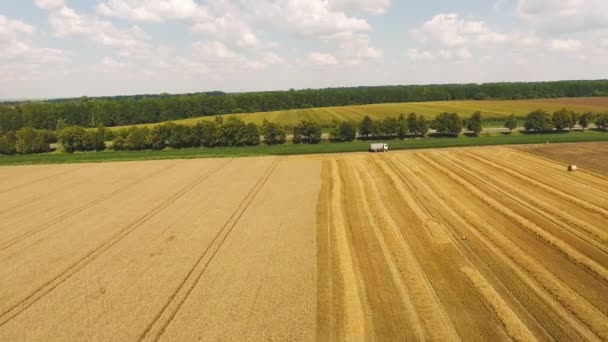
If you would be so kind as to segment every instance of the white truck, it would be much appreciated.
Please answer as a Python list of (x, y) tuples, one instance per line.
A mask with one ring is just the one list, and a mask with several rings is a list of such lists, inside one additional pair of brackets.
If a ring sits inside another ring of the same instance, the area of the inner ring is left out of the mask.
[(388, 144), (384, 143), (371, 143), (369, 147), (369, 152), (387, 152), (389, 148), (388, 149)]

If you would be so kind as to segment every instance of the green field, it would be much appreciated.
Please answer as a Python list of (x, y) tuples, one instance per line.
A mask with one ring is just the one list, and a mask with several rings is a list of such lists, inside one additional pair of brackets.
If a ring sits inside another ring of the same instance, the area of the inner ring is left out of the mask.
[[(500, 120), (513, 113), (521, 119), (530, 112), (537, 109), (543, 109), (550, 112), (565, 108), (581, 113), (585, 112), (608, 113), (608, 98), (602, 97), (593, 98), (572, 98), (535, 100), (493, 101), (452, 101), (396, 103), (361, 105), (350, 106), (287, 110), (281, 111), (235, 114), (245, 121), (260, 124), (265, 120), (281, 123), (285, 125), (293, 125), (303, 120), (313, 120), (326, 127), (334, 120), (360, 122), (364, 116), (368, 115), (374, 119), (382, 119), (389, 116), (397, 116), (402, 113), (406, 114), (413, 112), (431, 119), (439, 113), (446, 112), (456, 112), (464, 118), (480, 110), (487, 121), (485, 127), (501, 127), (504, 123)], [(202, 120), (212, 120), (216, 117), (195, 118), (173, 121), (182, 124), (193, 125)], [(153, 126), (156, 124), (145, 124), (140, 126)], [(114, 127), (113, 130), (126, 127)], [(225, 117), (231, 115), (221, 115)]]
[[(0, 155), (0, 165), (43, 164), (76, 163), (122, 161), (201, 158), (218, 157), (239, 157), (273, 155), (289, 155), (352, 152), (366, 151), (370, 142), (360, 141), (343, 143), (332, 143), (324, 142), (314, 145), (295, 145), (290, 143), (282, 145), (270, 146), (203, 148), (179, 149), (169, 149), (161, 151), (111, 151), (68, 154), (64, 153), (50, 153), (34, 155), (16, 155), (10, 156)], [(462, 135), (455, 138), (434, 138), (393, 140), (387, 141), (391, 150), (398, 150), (432, 148), (520, 144), (557, 143), (593, 141), (608, 141), (608, 132), (588, 130), (584, 132), (542, 134), (529, 134), (515, 133), (511, 135), (499, 134), (483, 135), (479, 137), (469, 137)]]

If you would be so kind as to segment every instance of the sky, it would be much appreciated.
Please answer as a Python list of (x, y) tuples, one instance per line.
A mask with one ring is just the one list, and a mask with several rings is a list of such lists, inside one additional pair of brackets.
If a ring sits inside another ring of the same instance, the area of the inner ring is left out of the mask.
[(423, 1), (395, 0), (0, 0), (0, 99), (29, 99), (162, 93), (182, 93), (219, 90), (231, 92), (373, 85), (501, 82), (506, 81), (541, 81), (571, 79), (608, 79), (608, 0), (427, 0)]

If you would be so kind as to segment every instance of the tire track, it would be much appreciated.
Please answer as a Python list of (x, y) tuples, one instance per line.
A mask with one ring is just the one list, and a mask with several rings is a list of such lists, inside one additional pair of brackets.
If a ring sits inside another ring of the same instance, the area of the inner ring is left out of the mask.
[[(562, 253), (570, 260), (584, 267), (605, 281), (608, 281), (608, 271), (600, 264), (584, 255), (562, 240), (556, 237), (533, 222), (522, 216), (498, 201), (486, 195), (480, 190), (462, 177), (457, 175), (447, 167), (439, 165), (437, 161), (431, 159), (426, 156), (421, 155), (428, 163), (434, 165), (447, 171), (453, 179), (463, 185), (467, 190), (493, 208), (502, 215), (516, 223), (521, 227), (526, 229), (537, 236)], [(459, 166), (449, 163), (455, 167), (462, 170)]]
[(525, 325), (496, 291), (485, 279), (478, 271), (472, 268), (464, 267), (460, 270), (468, 277), (472, 284), (490, 305), (502, 323), (510, 337), (517, 341), (537, 341), (536, 337), (533, 335)]
[(179, 190), (155, 207), (126, 226), (107, 240), (99, 245), (88, 253), (83, 257), (72, 264), (59, 274), (36, 289), (19, 302), (0, 313), (0, 328), (41, 299), (47, 294), (66, 281), (128, 235), (132, 232), (157, 215), (187, 193), (230, 163), (233, 160), (228, 160), (217, 167), (195, 179), (195, 180)]
[[(546, 202), (539, 200), (534, 196), (530, 195), (529, 191), (520, 190), (516, 187), (510, 186), (507, 180), (502, 177), (498, 177), (481, 166), (475, 168), (476, 173), (469, 170), (462, 161), (454, 157), (446, 155), (441, 155), (445, 160), (449, 160), (454, 165), (458, 164), (461, 170), (469, 175), (470, 177), (475, 179), (525, 207), (576, 237), (586, 242), (606, 254), (608, 254), (608, 234), (588, 223)], [(472, 157), (478, 161), (483, 160)]]
[[(467, 221), (465, 217), (469, 218), (470, 213), (466, 214), (458, 211), (459, 208), (445, 202), (444, 197), (438, 195), (439, 191), (431, 189), (425, 180), (421, 179), (420, 175), (428, 175), (428, 172), (424, 172), (420, 170), (417, 164), (406, 165), (399, 160), (394, 161), (390, 158), (385, 159), (397, 173), (403, 182), (409, 182), (414, 188), (412, 193), (420, 203), (432, 203), (436, 206), (428, 206), (431, 208), (443, 208), (435, 213), (447, 222), (452, 222), (456, 221), (467, 230), (474, 229)], [(492, 286), (478, 270), (483, 270), (485, 274), (489, 274), (496, 283), (500, 284), (502, 289), (508, 293), (512, 291), (515, 286), (509, 280), (506, 285), (503, 281), (511, 279), (503, 279), (506, 273), (502, 273), (503, 268), (497, 268), (487, 264), (488, 258), (479, 255), (479, 250), (473, 250), (468, 243), (462, 243), (462, 234), (455, 232), (455, 226), (453, 230), (447, 230), (447, 235), (458, 252), (466, 262), (467, 266), (462, 266), (461, 269), (471, 269), (478, 273), (478, 281)], [(487, 303), (493, 307), (494, 312), (498, 317), (503, 325), (506, 329), (506, 333), (513, 339), (517, 336), (516, 332), (520, 330), (529, 330), (518, 317), (507, 303), (502, 300), (503, 303)], [(518, 323), (508, 318), (508, 327), (504, 317), (506, 312), (509, 312), (517, 317)], [(535, 315), (529, 312), (526, 307), (522, 306), (518, 299), (519, 308), (525, 312), (530, 318), (535, 319)], [(479, 292), (480, 288), (476, 286), (476, 290)], [(484, 295), (484, 300), (489, 300)], [(524, 290), (528, 293), (528, 288)], [(467, 235), (472, 236), (468, 232)], [(497, 270), (500, 274), (496, 274)]]
[[(446, 198), (457, 198), (436, 195), (442, 191), (435, 185), (433, 190), (429, 189), (427, 193), (432, 203), (437, 203), (467, 230), (466, 234), (475, 238), (486, 247), (492, 257), (496, 257), (506, 266), (498, 267), (488, 265), (490, 274), (498, 272), (500, 283), (507, 282), (504, 286), (509, 292), (516, 288), (512, 285), (511, 276), (506, 270), (510, 269), (521, 279), (525, 286), (525, 296), (529, 292), (534, 293), (533, 299), (539, 298), (555, 313), (581, 336), (588, 340), (598, 340), (597, 336), (582, 322), (592, 322), (591, 325), (601, 323), (602, 313), (599, 318), (595, 316), (596, 309), (583, 299), (580, 302), (580, 296), (565, 285), (556, 277), (497, 229), (485, 221), (476, 211), (472, 211), (469, 207), (458, 200), (451, 200), (449, 204)], [(468, 244), (458, 244), (473, 258), (477, 260), (479, 265), (485, 265), (488, 260), (488, 256), (478, 256), (480, 250), (476, 249), (472, 250)], [(412, 179), (416, 179), (427, 188), (425, 181), (420, 179), (419, 175), (412, 173)], [(408, 166), (399, 161), (404, 171), (408, 171)], [(535, 314), (531, 313), (532, 318), (543, 324), (543, 321), (538, 321)], [(418, 169), (418, 165), (412, 164), (414, 168)], [(525, 305), (522, 309), (529, 312)], [(423, 160), (415, 164), (424, 164)], [(585, 319), (578, 321), (582, 315)], [(426, 175), (429, 171), (421, 173)], [(521, 304), (529, 304), (528, 301)]]
[(342, 304), (338, 296), (334, 295), (335, 291), (337, 290), (333, 280), (334, 269), (337, 265), (334, 259), (332, 244), (332, 221), (331, 200), (334, 185), (331, 176), (331, 164), (328, 159), (322, 162), (321, 180), (322, 182), (318, 197), (316, 213), (317, 213), (317, 318), (316, 341), (335, 341), (343, 332), (338, 322), (339, 319), (336, 313), (336, 306)]
[[(364, 171), (358, 171), (357, 182), (365, 194), (363, 204), (368, 217), (372, 218), (372, 227), (381, 242), (382, 249), (392, 273), (394, 282), (398, 285), (403, 303), (407, 311), (413, 326), (416, 339), (421, 340), (453, 340), (458, 338), (458, 334), (443, 307), (416, 257), (411, 248), (402, 236), (397, 225), (385, 205), (377, 186), (372, 186), (375, 182), (368, 168), (363, 166)], [(402, 267), (398, 267), (400, 263), (403, 263)], [(389, 249), (389, 244), (394, 247)], [(382, 236), (386, 234), (386, 239)]]
[(61, 175), (72, 173), (76, 171), (91, 166), (86, 164), (81, 166), (71, 168), (67, 171), (63, 171), (59, 172), (30, 181), (14, 186), (5, 189), (1, 189), (0, 191), (0, 195), (4, 194), (16, 189), (38, 183), (55, 177)]
[[(411, 170), (411, 168), (417, 168), (417, 165), (406, 165), (399, 161), (399, 165), (391, 158), (387, 157), (382, 159), (401, 181), (401, 182), (407, 186), (415, 200), (418, 203), (428, 211), (430, 215), (436, 215), (442, 218), (444, 222), (452, 222), (451, 226), (455, 229), (454, 218), (461, 224), (465, 222), (462, 216), (458, 214), (438, 196), (436, 191), (431, 190), (428, 186), (425, 181), (419, 178), (418, 174)], [(479, 257), (461, 242), (461, 234), (457, 234), (454, 230), (447, 229), (439, 220), (435, 220), (441, 225), (438, 228), (442, 230), (446, 240), (453, 246), (455, 250), (463, 261), (459, 263), (454, 260), (454, 266), (457, 267), (460, 263), (460, 269), (471, 269), (478, 273), (479, 277), (476, 279), (489, 285), (489, 282), (476, 270), (480, 267), (495, 278), (496, 276), (491, 268), (487, 268), (483, 262), (480, 262)], [(514, 331), (525, 330), (532, 336), (527, 327), (517, 318), (517, 322), (509, 318), (506, 323), (505, 315), (509, 314), (516, 317), (511, 308), (504, 300), (499, 307), (496, 302), (488, 302), (486, 297), (482, 295), (483, 300), (487, 302), (491, 307), (498, 320), (505, 327), (505, 333), (512, 338), (518, 335), (514, 335)], [(473, 288), (479, 292), (480, 288), (475, 287)], [(442, 208), (442, 210), (436, 210), (436, 208)]]
[[(280, 159), (278, 158), (273, 161), (269, 167), (241, 202), (225, 223), (217, 233), (182, 281), (159, 312), (149, 324), (140, 336), (140, 341), (147, 340), (157, 341), (164, 333), (206, 271), (209, 265), (213, 260), (237, 224), (269, 179), (272, 174), (280, 163)], [(205, 263), (202, 263), (207, 255), (209, 255)]]
[(576, 197), (555, 188), (556, 187), (549, 186), (526, 175), (513, 171), (510, 169), (492, 162), (478, 157), (467, 152), (462, 152), (475, 159), (495, 167), (515, 177), (523, 180), (556, 196), (574, 204), (584, 209), (592, 211), (601, 215), (605, 218), (608, 218), (608, 210), (600, 207), (594, 204)]
[[(343, 182), (339, 173), (337, 160), (332, 159), (330, 165), (331, 188), (329, 205), (331, 217), (330, 218), (331, 230), (334, 234), (330, 238), (330, 243), (335, 243), (336, 265), (332, 272), (332, 282), (335, 291), (332, 295), (333, 299), (339, 301), (340, 309), (337, 316), (337, 325), (340, 329), (336, 335), (341, 339), (364, 339), (366, 332), (374, 329), (366, 319), (366, 308), (361, 300), (365, 290), (360, 282), (355, 265), (356, 260), (349, 244), (349, 235), (343, 211)], [(343, 291), (338, 294), (338, 287)], [(337, 279), (333, 279), (334, 274)]]
[[(454, 201), (451, 206), (445, 206), (450, 210), (457, 207), (467, 219), (459, 218), (465, 224), (476, 228), (469, 231), (481, 240), (494, 254), (498, 256), (519, 276), (521, 280), (558, 314), (564, 319), (582, 336), (588, 340), (598, 340), (602, 338), (608, 338), (608, 318), (600, 311), (569, 287), (537, 261), (493, 227), (489, 227), (485, 221), (475, 213), (461, 205), (458, 201)], [(423, 161), (462, 186), (482, 201), (502, 215), (502, 211), (504, 207), (492, 205), (484, 201), (489, 197), (484, 195), (479, 196), (478, 190), (465, 180), (457, 176), (445, 167), (434, 162), (425, 155), (417, 154)], [(533, 276), (537, 281), (530, 279), (527, 274)], [(547, 289), (548, 293), (544, 292), (541, 288)]]
[[(35, 227), (28, 231), (0, 244), (0, 252), (7, 249), (25, 239), (49, 228), (55, 224), (60, 222), (65, 219), (77, 214), (109, 199), (141, 183), (149, 178), (162, 173), (176, 166), (176, 164), (172, 164), (168, 166), (144, 176), (134, 181), (129, 183), (118, 189), (95, 199), (79, 207), (60, 215), (49, 221)], [(66, 226), (61, 228), (67, 228)]]

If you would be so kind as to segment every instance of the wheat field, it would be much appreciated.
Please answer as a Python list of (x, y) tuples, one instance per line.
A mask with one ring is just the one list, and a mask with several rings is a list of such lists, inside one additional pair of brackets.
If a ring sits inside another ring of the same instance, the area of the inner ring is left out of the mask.
[[(0, 341), (94, 341), (289, 340), (509, 340), (608, 340), (608, 208), (608, 170), (565, 172), (565, 163), (522, 148), (488, 147), (362, 154), (184, 160), (0, 167)], [(602, 154), (607, 144), (599, 143), (580, 149)]]

